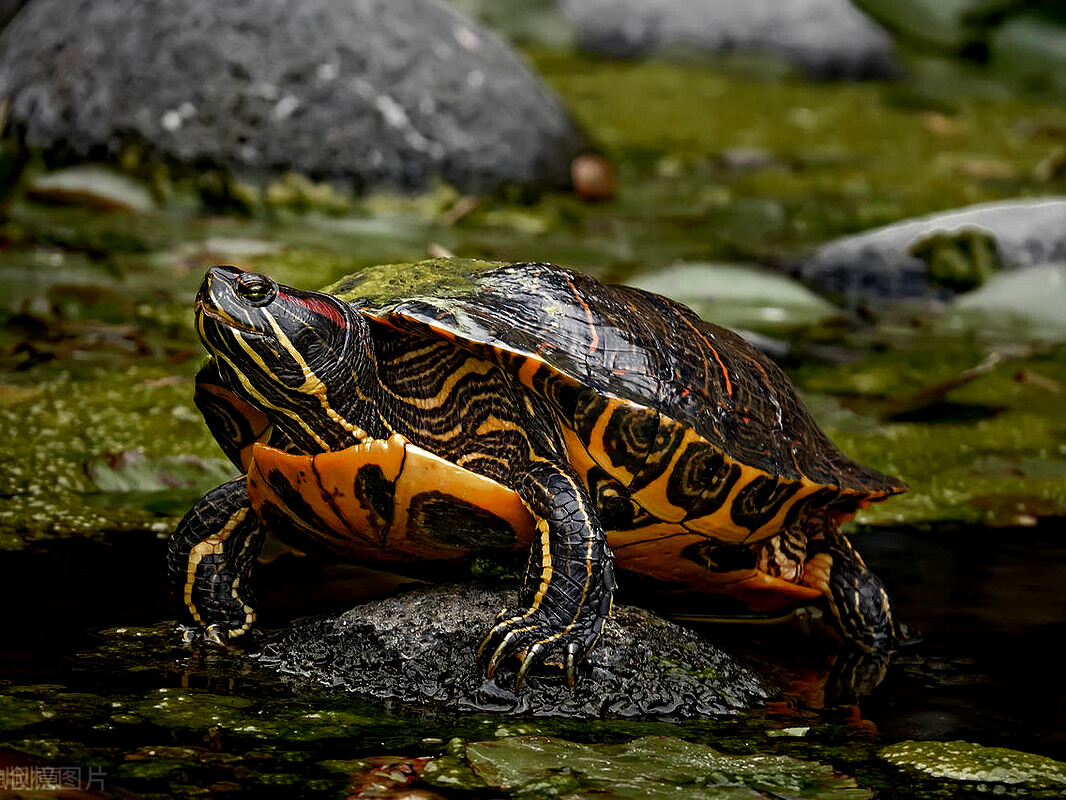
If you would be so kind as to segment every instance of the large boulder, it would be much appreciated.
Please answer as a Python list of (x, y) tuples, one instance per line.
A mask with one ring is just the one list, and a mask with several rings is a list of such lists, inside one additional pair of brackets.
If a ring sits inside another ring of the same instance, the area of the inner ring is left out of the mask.
[(595, 52), (624, 57), (640, 57), (679, 48), (715, 55), (729, 53), (753, 53), (785, 58), (816, 77), (856, 79), (894, 76), (898, 72), (890, 36), (845, 0), (648, 0), (559, 0), (564, 13), (577, 24), (580, 46)]
[(592, 718), (600, 717), (691, 718), (733, 713), (760, 703), (768, 697), (759, 678), (700, 636), (639, 608), (616, 607), (572, 689), (558, 670), (546, 667), (529, 675), (520, 694), (512, 692), (515, 670), (501, 666), (494, 680), (486, 677), (476, 658), (479, 644), (501, 608), (518, 606), (515, 592), (470, 584), (422, 588), (354, 608), (336, 617), (299, 621), (263, 646), (259, 660), (292, 678), (380, 700), (458, 710)]
[(208, 0), (35, 0), (15, 16), (0, 38), (0, 95), (11, 99), (10, 118), (24, 129), (29, 146), (62, 149), (86, 156), (114, 155), (133, 143), (164, 159), (189, 165), (219, 167), (245, 177), (269, 176), (291, 170), (358, 189), (385, 185), (416, 189), (437, 175), (465, 191), (481, 191), (501, 184), (565, 185), (571, 160), (585, 142), (561, 106), (499, 36), (487, 31), (442, 0), (250, 0), (235, 4)]

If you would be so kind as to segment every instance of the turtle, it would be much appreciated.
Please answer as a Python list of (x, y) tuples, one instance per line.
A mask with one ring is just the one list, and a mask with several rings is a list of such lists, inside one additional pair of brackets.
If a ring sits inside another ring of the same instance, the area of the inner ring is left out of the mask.
[(210, 357), (197, 376), (195, 401), (218, 443), (243, 474), (206, 494), (182, 519), (169, 541), (169, 568), (184, 640), (224, 644), (249, 632), (256, 620), (249, 576), (267, 530), (298, 548), (408, 574), (450, 576), (477, 557), (529, 552), (518, 609), (504, 611), (489, 628), (478, 655), (489, 677), (516, 656), (516, 690), (534, 664), (558, 666), (571, 683), (610, 614), (619, 576), (640, 575), (694, 604), (722, 596), (749, 612), (769, 615), (820, 602), (843, 640), (863, 652), (889, 653), (898, 637), (889, 594), (839, 528), (860, 509), (906, 490), (907, 484), (844, 456), (812, 419), (783, 370), (736, 333), (703, 320), (683, 304), (636, 288), (604, 284), (581, 272), (549, 264), (432, 259), (363, 269), (316, 293), (282, 285), (263, 274), (226, 265), (209, 268), (195, 300), (195, 324)]

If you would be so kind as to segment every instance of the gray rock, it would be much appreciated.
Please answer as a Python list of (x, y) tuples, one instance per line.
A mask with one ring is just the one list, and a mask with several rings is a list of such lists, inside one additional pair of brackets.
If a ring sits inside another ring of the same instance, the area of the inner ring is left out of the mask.
[(1044, 198), (1028, 200), (988, 203), (911, 219), (830, 242), (796, 267), (796, 274), (818, 292), (841, 299), (850, 306), (886, 299), (949, 299), (957, 290), (949, 285), (939, 285), (931, 279), (928, 257), (922, 260), (923, 246), (939, 238), (958, 237), (962, 239), (984, 237), (994, 245), (994, 261), (999, 269), (1012, 270), (1050, 262), (1066, 261), (1066, 198)]
[(420, 589), (355, 608), (336, 617), (298, 622), (266, 643), (257, 657), (262, 663), (298, 680), (350, 691), (366, 697), (452, 710), (515, 713), (579, 718), (626, 717), (677, 719), (727, 714), (753, 706), (768, 697), (758, 677), (694, 633), (640, 609), (617, 606), (572, 690), (560, 671), (547, 667), (529, 676), (520, 695), (513, 694), (514, 666), (502, 666), (492, 681), (476, 663), (477, 648), (501, 608), (517, 606), (516, 593), (466, 584)]
[(11, 19), (29, 0), (0, 0), (0, 29), (2, 29)]
[(251, 0), (237, 4), (199, 0), (35, 0), (18, 14), (0, 37), (0, 95), (12, 98), (11, 118), (23, 127), (31, 147), (64, 147), (86, 156), (113, 155), (132, 142), (159, 156), (183, 164), (221, 167), (248, 178), (290, 171), (359, 188), (379, 186), (419, 187), (438, 174), (464, 191), (480, 191), (501, 184), (566, 185), (570, 160), (583, 146), (583, 138), (557, 102), (499, 36), (487, 31), (441, 0), (302, 0)]
[(895, 76), (898, 71), (890, 36), (845, 0), (638, 0), (560, 0), (562, 10), (578, 25), (580, 46), (594, 52), (623, 57), (641, 57), (667, 49), (685, 48), (711, 54), (739, 52), (785, 57), (816, 77), (853, 79)]

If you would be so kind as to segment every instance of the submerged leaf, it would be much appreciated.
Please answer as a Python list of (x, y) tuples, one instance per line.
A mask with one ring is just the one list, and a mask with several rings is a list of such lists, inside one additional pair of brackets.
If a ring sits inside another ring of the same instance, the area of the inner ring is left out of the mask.
[(86, 470), (90, 479), (101, 492), (146, 492), (165, 491), (174, 489), (216, 485), (232, 478), (233, 469), (229, 462), (219, 459), (204, 459), (189, 455), (167, 456), (151, 456), (140, 450), (130, 450), (115, 454), (96, 457), (87, 461)]
[(95, 209), (144, 213), (154, 210), (156, 205), (149, 191), (135, 180), (105, 167), (90, 165), (81, 165), (50, 173), (35, 179), (28, 188), (28, 194), (35, 199), (44, 202), (79, 205)]
[(959, 297), (953, 304), (951, 310), (967, 318), (979, 321), (993, 320), (1001, 327), (1012, 319), (1038, 329), (1045, 335), (1057, 332), (1059, 338), (1066, 334), (1066, 263), (1053, 263), (997, 275), (980, 288)]
[(630, 282), (638, 288), (664, 295), (690, 306), (705, 319), (724, 326), (776, 327), (795, 327), (820, 322), (838, 315), (839, 309), (791, 279), (751, 266), (731, 264), (684, 263), (633, 277)]
[(778, 755), (727, 755), (705, 746), (670, 737), (648, 736), (620, 745), (584, 745), (561, 739), (538, 736), (519, 736), (467, 745), (466, 756), (477, 775), (488, 784), (509, 791), (529, 792), (550, 790), (580, 796), (593, 792), (597, 798), (677, 798), (725, 798), (743, 800), (783, 796), (816, 800), (860, 800), (871, 797), (870, 791), (858, 787), (853, 779), (839, 775), (829, 766)]

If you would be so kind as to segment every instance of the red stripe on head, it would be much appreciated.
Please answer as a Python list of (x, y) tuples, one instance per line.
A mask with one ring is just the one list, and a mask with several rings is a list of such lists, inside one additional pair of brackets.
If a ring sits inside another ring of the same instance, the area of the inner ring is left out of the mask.
[(346, 327), (347, 323), (344, 317), (332, 303), (317, 297), (299, 297), (284, 293), (278, 294), (289, 302), (302, 306), (314, 315), (327, 318), (341, 328)]

